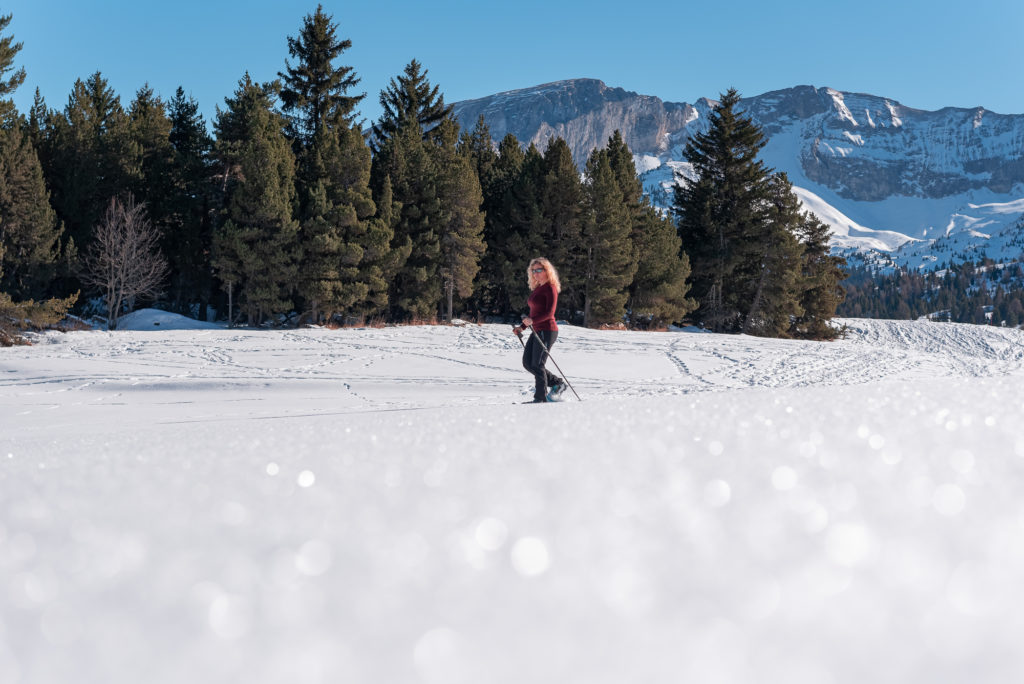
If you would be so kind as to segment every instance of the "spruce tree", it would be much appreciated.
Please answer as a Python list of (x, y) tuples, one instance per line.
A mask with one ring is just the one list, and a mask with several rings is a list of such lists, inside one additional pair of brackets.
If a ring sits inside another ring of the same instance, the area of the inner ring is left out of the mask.
[(476, 172), (486, 203), (487, 196), (486, 189), (494, 175), (498, 157), (490, 131), (483, 115), (481, 114), (472, 130), (463, 129), (460, 139), (460, 147), (469, 158)]
[(525, 153), (512, 151), (506, 142), (513, 142), (507, 136), (500, 147), (501, 154), (499, 168), (505, 164), (504, 159), (509, 158), (509, 165), (519, 165), (518, 173), (509, 178), (510, 186), (503, 196), (502, 203), (491, 218), (491, 234), (484, 237), (489, 251), (487, 262), (497, 286), (496, 302), (504, 315), (512, 315), (518, 323), (516, 315), (524, 312), (528, 295), (525, 270), (531, 258), (544, 255), (546, 224), (542, 211), (544, 176), (544, 158), (532, 143)]
[(757, 232), (749, 236), (748, 250), (754, 257), (744, 262), (736, 272), (737, 280), (735, 288), (744, 293), (749, 302), (743, 315), (742, 332), (769, 337), (786, 337), (793, 317), (801, 315), (798, 286), (801, 268), (800, 261), (803, 250), (795, 234), (801, 220), (800, 203), (784, 173), (769, 176), (768, 189), (769, 197), (765, 207), (763, 224)]
[(628, 308), (632, 325), (660, 326), (675, 321), (679, 321), (697, 305), (688, 297), (690, 268), (688, 256), (681, 251), (681, 243), (674, 224), (655, 209), (643, 192), (643, 186), (636, 172), (633, 154), (617, 129), (609, 139), (606, 148), (610, 164), (620, 190), (622, 201), (630, 217), (631, 239), (637, 263), (636, 274), (629, 288)]
[(34, 92), (33, 104), (30, 109), (28, 119), (28, 133), (37, 152), (41, 151), (48, 127), (50, 126), (51, 114), (38, 88)]
[[(25, 80), (25, 69), (14, 69), (13, 61), (23, 44), (13, 42), (12, 36), (4, 36), (0, 41), (0, 291), (19, 299), (35, 298), (43, 295), (54, 277), (59, 253), (58, 241), (61, 235), (61, 227), (51, 206), (40, 163), (32, 140), (30, 127), (18, 113), (10, 96)], [(0, 16), (0, 33), (5, 32), (11, 20), (11, 15)]]
[(543, 227), (541, 252), (558, 268), (562, 287), (559, 302), (560, 314), (566, 318), (572, 318), (575, 311), (581, 310), (583, 299), (583, 285), (587, 268), (583, 238), (584, 189), (569, 146), (562, 137), (551, 138), (544, 154), (540, 192), (540, 209)]
[(162, 232), (167, 219), (169, 201), (173, 192), (172, 168), (174, 152), (170, 139), (172, 123), (167, 114), (166, 105), (147, 84), (138, 90), (128, 110), (129, 129), (132, 142), (139, 155), (139, 172), (134, 181), (131, 191), (135, 198), (145, 205), (149, 220)]
[(397, 77), (379, 97), (385, 112), (374, 126), (371, 143), (375, 152), (371, 172), (371, 186), (379, 203), (386, 178), (390, 180), (394, 199), (401, 207), (395, 219), (392, 247), (400, 254), (409, 249), (409, 257), (397, 269), (389, 293), (389, 304), (393, 316), (404, 319), (423, 319), (432, 317), (437, 312), (441, 298), (441, 286), (438, 276), (441, 258), (440, 239), (445, 211), (452, 208), (443, 206), (439, 187), (442, 171), (437, 164), (437, 146), (440, 138), (438, 124), (450, 116), (452, 108), (445, 105), (438, 86), (431, 86), (419, 63), (414, 60), (405, 68), (405, 75)]
[(619, 185), (611, 166), (607, 150), (595, 150), (588, 161), (586, 170), (587, 214), (583, 232), (583, 242), (586, 268), (585, 275), (584, 324), (589, 327), (620, 321), (624, 317), (628, 290), (636, 271), (636, 258), (631, 239), (631, 222), (627, 206), (623, 202)]
[(300, 283), (300, 291), (317, 322), (321, 311), (328, 320), (335, 314), (354, 311), (356, 304), (367, 300), (370, 295), (371, 263), (364, 263), (370, 243), (379, 240), (372, 230), (379, 230), (381, 226), (371, 227), (376, 211), (369, 187), (371, 159), (369, 150), (359, 130), (355, 126), (329, 127), (323, 122), (310, 147), (310, 177), (316, 179), (303, 221), (302, 236), (304, 258)]
[(331, 15), (325, 13), (321, 3), (313, 14), (305, 16), (298, 37), (288, 37), (288, 52), (298, 62), (293, 66), (287, 62), (285, 71), (278, 74), (283, 81), (280, 97), (283, 111), (288, 115), (290, 136), (305, 146), (309, 145), (323, 122), (330, 126), (341, 125), (351, 127), (355, 122), (354, 109), (367, 94), (349, 95), (348, 91), (360, 82), (351, 66), (336, 66), (335, 61), (352, 46), (351, 40), (338, 38), (338, 26)]
[(314, 14), (306, 16), (299, 36), (288, 40), (290, 55), (298, 60), (295, 66), (287, 63), (281, 99), (284, 111), (289, 115), (288, 131), (299, 160), (298, 189), (302, 231), (303, 257), (299, 290), (316, 322), (322, 314), (329, 320), (334, 314), (372, 312), (386, 296), (381, 280), (388, 268), (387, 255), (380, 253), (381, 244), (393, 237), (389, 220), (380, 220), (369, 186), (372, 155), (355, 123), (354, 109), (365, 95), (349, 96), (348, 91), (359, 83), (352, 68), (334, 63), (351, 45), (350, 40), (338, 40), (338, 27), (320, 5)]
[(52, 117), (40, 157), (44, 165), (44, 173), (50, 185), (52, 203), (70, 238), (83, 250), (87, 247), (92, 229), (101, 219), (111, 198), (125, 195), (135, 187), (140, 174), (140, 151), (132, 139), (128, 116), (120, 103), (120, 99), (100, 73), (96, 72), (85, 81), (77, 80), (64, 110)]
[[(23, 43), (13, 43), (13, 36), (5, 35), (0, 40), (0, 127), (9, 128), (14, 124), (17, 117), (17, 113), (13, 101), (8, 98), (25, 81), (26, 73), (24, 67), (15, 69), (13, 62), (17, 54), (23, 47)], [(0, 34), (6, 33), (13, 15), (8, 14), (0, 16)]]
[(438, 173), (438, 192), (442, 213), (439, 237), (441, 255), (440, 276), (443, 282), (445, 317), (448, 322), (452, 320), (455, 294), (467, 299), (472, 293), (474, 280), (479, 270), (480, 259), (486, 247), (483, 240), (484, 214), (482, 210), (483, 198), (478, 175), (470, 149), (457, 149), (458, 123), (446, 118), (439, 125), (438, 143), (435, 151)]
[(288, 37), (289, 54), (298, 61), (293, 67), (286, 59), (286, 70), (278, 74), (284, 81), (280, 95), (282, 109), (288, 118), (287, 133), (298, 161), (297, 190), (301, 215), (309, 219), (313, 216), (308, 204), (320, 201), (314, 198), (317, 188), (328, 181), (323, 174), (325, 151), (321, 146), (331, 144), (336, 151), (342, 131), (354, 127), (355, 108), (366, 95), (349, 95), (348, 91), (359, 83), (352, 67), (334, 64), (350, 46), (352, 41), (338, 39), (338, 27), (320, 4), (315, 13), (305, 16), (298, 37)]
[(440, 255), (439, 232), (442, 221), (442, 210), (438, 195), (438, 171), (432, 143), (424, 141), (420, 124), (414, 117), (408, 116), (375, 156), (373, 169), (377, 184), (383, 184), (385, 178), (390, 181), (394, 200), (401, 206), (394, 222), (393, 249), (407, 251), (409, 256), (396, 272), (389, 289), (389, 301), (392, 317), (403, 320), (419, 320), (431, 318), (437, 311), (441, 296), (441, 290), (438, 273)]
[(696, 302), (687, 296), (689, 292), (690, 263), (687, 254), (681, 251), (681, 242), (673, 222), (646, 203), (634, 221), (633, 243), (637, 256), (637, 271), (629, 290), (629, 299), (627, 303), (632, 324), (656, 327), (680, 321), (697, 306)]
[(226, 219), (215, 233), (215, 268), (230, 297), (237, 284), (241, 307), (247, 315), (250, 324), (258, 324), (266, 317), (287, 312), (293, 304), (290, 298), (298, 273), (298, 223), (292, 216), (294, 197), (294, 156), (283, 132), (284, 122), (272, 107), (278, 83), (255, 84), (247, 72), (232, 98), (226, 98), (227, 110), (217, 112), (217, 153), (221, 163), (230, 173), (229, 199)]
[[(503, 317), (511, 315), (512, 311), (509, 295), (514, 289), (510, 290), (505, 275), (508, 265), (518, 264), (520, 269), (524, 268), (522, 258), (532, 258), (514, 254), (509, 243), (512, 227), (510, 213), (513, 204), (511, 194), (513, 186), (519, 181), (526, 156), (514, 135), (510, 133), (499, 143), (497, 155), (488, 175), (481, 178), (485, 215), (484, 238), (486, 246), (481, 262), (481, 270), (477, 292), (477, 309), (489, 315)], [(517, 284), (521, 290), (523, 280), (521, 275)]]
[(631, 214), (637, 214), (643, 201), (643, 189), (641, 181), (637, 175), (633, 155), (618, 129), (613, 134), (609, 139), (606, 148), (610, 165), (615, 176), (622, 193), (622, 199), (629, 209)]
[(446, 105), (437, 85), (432, 86), (427, 78), (428, 71), (415, 58), (404, 68), (404, 74), (390, 80), (388, 87), (380, 95), (380, 103), (384, 112), (372, 128), (371, 146), (375, 154), (380, 150), (384, 142), (397, 133), (409, 118), (415, 120), (423, 137), (431, 137), (436, 126), (443, 119), (452, 117), (453, 105)]
[(840, 283), (849, 275), (845, 270), (845, 259), (830, 255), (830, 229), (810, 213), (804, 213), (796, 233), (803, 246), (801, 270), (799, 303), (802, 313), (795, 317), (792, 327), (792, 334), (797, 337), (813, 339), (834, 339), (839, 332), (828, 323), (835, 315), (837, 309), (845, 298), (845, 292)]
[(165, 206), (162, 249), (170, 265), (170, 301), (175, 310), (189, 315), (197, 304), (199, 317), (203, 319), (214, 295), (211, 268), (213, 187), (210, 155), (213, 143), (209, 136), (197, 102), (179, 86), (168, 106), (168, 116), (171, 124), (168, 139), (173, 151), (169, 173), (170, 193)]
[(412, 249), (411, 240), (395, 240), (395, 230), (401, 215), (401, 204), (394, 201), (390, 177), (385, 177), (381, 191), (376, 200), (377, 214), (367, 222), (366, 233), (362, 242), (363, 250), (363, 258), (360, 267), (360, 280), (367, 285), (367, 293), (364, 299), (353, 306), (354, 313), (363, 316), (380, 315), (385, 313), (389, 306), (389, 293), (390, 283), (408, 259)]
[(712, 112), (707, 130), (693, 137), (686, 146), (685, 157), (693, 166), (697, 179), (676, 186), (673, 210), (676, 216), (683, 250), (690, 257), (692, 291), (699, 304), (696, 316), (703, 324), (716, 331), (738, 331), (746, 319), (750, 304), (751, 286), (759, 275), (756, 265), (762, 257), (762, 244), (758, 237), (765, 224), (764, 214), (769, 195), (768, 173), (756, 156), (765, 144), (761, 130), (746, 116), (735, 111), (740, 95), (731, 88)]
[(29, 137), (20, 125), (0, 129), (0, 243), (6, 250), (0, 257), (0, 290), (18, 299), (40, 298), (46, 294), (58, 268), (59, 244), (62, 228), (50, 203), (43, 176), (42, 169)]

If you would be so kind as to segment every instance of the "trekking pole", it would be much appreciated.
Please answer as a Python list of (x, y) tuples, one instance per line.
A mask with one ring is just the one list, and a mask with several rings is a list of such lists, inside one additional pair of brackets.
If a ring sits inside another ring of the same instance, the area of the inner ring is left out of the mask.
[(517, 337), (521, 343), (521, 344), (525, 349), (525, 343), (522, 338), (522, 333), (514, 328), (515, 333)]
[(555, 366), (559, 373), (565, 381), (567, 386), (572, 390), (578, 401), (582, 401), (578, 394), (569, 382), (567, 378), (551, 355), (550, 351), (532, 325), (528, 326), (538, 342), (547, 354), (549, 358)]

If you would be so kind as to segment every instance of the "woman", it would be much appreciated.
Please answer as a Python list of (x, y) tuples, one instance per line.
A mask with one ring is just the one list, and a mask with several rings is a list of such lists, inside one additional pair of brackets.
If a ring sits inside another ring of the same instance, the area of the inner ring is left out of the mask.
[(558, 294), (561, 288), (557, 271), (546, 258), (535, 258), (530, 262), (527, 273), (528, 282), (531, 292), (527, 301), (529, 308), (529, 316), (523, 317), (523, 324), (513, 329), (516, 335), (520, 335), (523, 330), (532, 326), (534, 332), (525, 345), (522, 365), (535, 376), (535, 389), (533, 401), (528, 403), (539, 403), (556, 400), (565, 386), (564, 380), (548, 372), (545, 367), (548, 356), (548, 351), (558, 338), (558, 329), (555, 317)]

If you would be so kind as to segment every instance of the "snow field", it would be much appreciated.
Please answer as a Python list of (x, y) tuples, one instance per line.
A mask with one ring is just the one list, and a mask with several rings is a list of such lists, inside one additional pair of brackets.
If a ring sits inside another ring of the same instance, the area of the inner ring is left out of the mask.
[(823, 344), (704, 334), (599, 332), (564, 327), (553, 354), (585, 401), (523, 406), (531, 381), (519, 365), (519, 344), (505, 326), (282, 332), (219, 330), (50, 334), (32, 348), (5, 350), (0, 358), (0, 674), (12, 682), (681, 682), (1007, 682), (1024, 664), (1016, 641), (1024, 622), (1019, 578), (1024, 570), (1024, 437), (1017, 428), (1024, 401), (1020, 331), (958, 325), (852, 320), (849, 340)]

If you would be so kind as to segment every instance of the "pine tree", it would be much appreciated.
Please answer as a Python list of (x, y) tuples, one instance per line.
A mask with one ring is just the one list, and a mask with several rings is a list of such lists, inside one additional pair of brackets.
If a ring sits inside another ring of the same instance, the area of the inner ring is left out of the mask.
[(364, 252), (360, 268), (360, 280), (367, 285), (367, 293), (364, 299), (353, 306), (353, 313), (362, 317), (380, 315), (386, 312), (390, 304), (389, 295), (390, 284), (400, 269), (407, 261), (412, 249), (411, 240), (401, 242), (395, 241), (395, 229), (401, 214), (401, 204), (394, 201), (390, 177), (385, 177), (380, 195), (376, 198), (377, 214), (366, 223), (366, 233), (362, 242)]
[[(517, 139), (510, 133), (505, 136), (499, 145), (497, 154), (486, 175), (481, 175), (481, 181), (485, 219), (484, 232), (485, 252), (481, 259), (481, 271), (478, 279), (477, 296), (477, 310), (489, 315), (503, 317), (511, 315), (510, 292), (505, 279), (506, 264), (518, 264), (522, 270), (522, 257), (516, 257), (510, 253), (508, 244), (510, 225), (511, 194), (513, 186), (522, 174), (525, 155)], [(520, 275), (518, 284), (521, 289), (523, 280)]]
[(171, 305), (180, 313), (191, 313), (195, 304), (202, 319), (214, 295), (211, 270), (213, 186), (210, 159), (212, 144), (197, 102), (179, 86), (168, 106), (168, 116), (171, 124), (168, 136), (172, 151), (169, 175), (170, 189), (164, 216), (162, 251), (167, 256), (171, 271), (170, 282)]
[(232, 98), (226, 98), (227, 110), (217, 112), (217, 153), (224, 167), (233, 171), (226, 221), (215, 232), (215, 267), (230, 296), (237, 285), (242, 307), (252, 325), (268, 316), (287, 312), (292, 305), (290, 298), (298, 273), (298, 222), (291, 217), (294, 198), (294, 156), (283, 133), (284, 121), (271, 107), (278, 85), (274, 83), (259, 85), (246, 73)]
[(676, 186), (674, 208), (683, 250), (690, 257), (692, 293), (700, 304), (695, 316), (704, 324), (715, 331), (738, 331), (743, 324), (749, 309), (752, 279), (757, 279), (756, 265), (762, 257), (762, 245), (758, 237), (765, 224), (764, 212), (768, 201), (768, 173), (757, 157), (765, 143), (760, 129), (746, 116), (735, 112), (740, 96), (731, 88), (711, 114), (708, 129), (691, 139), (685, 151), (686, 158), (693, 166), (697, 179)]
[(566, 318), (572, 318), (574, 313), (582, 307), (584, 296), (584, 285), (587, 268), (583, 238), (584, 189), (569, 146), (562, 137), (551, 138), (544, 154), (540, 192), (540, 209), (542, 225), (542, 243), (541, 252), (558, 268), (562, 287), (559, 299), (560, 314)]
[(371, 146), (375, 154), (382, 148), (384, 141), (395, 135), (409, 117), (415, 120), (423, 137), (431, 137), (436, 126), (443, 119), (452, 117), (453, 105), (445, 105), (443, 95), (439, 93), (439, 85), (432, 86), (427, 78), (428, 71), (414, 58), (404, 69), (404, 75), (391, 79), (388, 88), (380, 93), (380, 103), (383, 109), (383, 114), (372, 129)]
[(421, 320), (431, 318), (437, 311), (441, 296), (441, 289), (438, 274), (440, 255), (439, 231), (442, 223), (442, 210), (438, 195), (438, 176), (432, 144), (424, 141), (419, 123), (411, 117), (407, 117), (402, 126), (386, 141), (374, 160), (374, 170), (382, 180), (385, 176), (391, 181), (394, 201), (401, 205), (395, 220), (392, 248), (404, 251), (408, 249), (409, 256), (396, 272), (389, 290), (389, 302), (393, 318)]
[(338, 26), (331, 15), (325, 13), (321, 3), (312, 15), (306, 15), (298, 37), (288, 37), (289, 55), (298, 61), (294, 67), (286, 61), (286, 70), (278, 74), (283, 81), (280, 97), (283, 111), (289, 115), (289, 136), (304, 146), (309, 146), (321, 125), (351, 127), (355, 122), (354, 109), (366, 95), (348, 95), (348, 91), (360, 82), (351, 66), (335, 66), (334, 62), (353, 45), (351, 40), (338, 38)]
[(501, 154), (499, 168), (505, 164), (504, 159), (509, 158), (509, 165), (518, 164), (519, 172), (509, 179), (511, 185), (504, 194), (501, 205), (491, 218), (492, 233), (484, 236), (489, 252), (487, 263), (497, 284), (496, 302), (506, 316), (524, 312), (528, 295), (525, 271), (530, 260), (544, 254), (546, 225), (542, 211), (544, 175), (544, 158), (532, 143), (523, 155), (522, 151), (513, 152), (507, 144), (507, 135), (500, 148)]
[(128, 116), (120, 104), (120, 100), (100, 73), (96, 72), (85, 81), (77, 80), (64, 111), (53, 115), (40, 157), (51, 191), (52, 203), (70, 238), (82, 249), (87, 247), (92, 229), (101, 219), (111, 198), (125, 195), (136, 185), (140, 172), (140, 151), (132, 140)]
[(22, 127), (16, 126), (0, 130), (0, 244), (6, 249), (0, 256), (0, 290), (18, 299), (39, 298), (46, 293), (59, 265), (59, 240), (63, 231), (51, 206), (41, 167), (30, 139)]
[(631, 239), (631, 222), (627, 206), (623, 203), (621, 192), (606, 150), (595, 150), (588, 161), (586, 170), (587, 180), (586, 184), (588, 211), (583, 233), (583, 240), (586, 268), (584, 311), (584, 325), (591, 327), (604, 323), (621, 321), (624, 315), (629, 286), (636, 272), (636, 260)]
[(798, 282), (801, 269), (800, 260), (803, 249), (794, 235), (802, 219), (799, 200), (792, 191), (792, 187), (785, 174), (770, 175), (768, 186), (769, 198), (764, 215), (764, 222), (759, 231), (750, 235), (747, 250), (754, 256), (735, 272), (742, 280), (735, 285), (740, 291), (747, 290), (749, 303), (743, 314), (742, 332), (769, 337), (786, 337), (793, 318), (803, 313), (799, 304)]
[(617, 129), (609, 139), (606, 149), (611, 167), (621, 192), (622, 201), (630, 217), (632, 244), (637, 263), (637, 271), (629, 290), (628, 307), (632, 324), (658, 326), (680, 320), (696, 307), (696, 303), (686, 296), (690, 288), (686, 281), (690, 275), (689, 257), (681, 251), (681, 243), (674, 224), (655, 209), (643, 192), (643, 186), (636, 172), (633, 154)]
[(335, 314), (354, 311), (357, 303), (366, 301), (370, 297), (372, 265), (365, 263), (368, 248), (381, 239), (372, 231), (380, 229), (380, 225), (370, 227), (377, 210), (369, 189), (371, 159), (369, 150), (357, 127), (329, 127), (323, 122), (310, 147), (310, 177), (317, 180), (303, 222), (304, 258), (299, 290), (312, 310), (314, 322), (319, 319), (319, 313), (323, 312), (328, 320)]
[[(792, 330), (794, 336), (813, 339), (834, 339), (839, 332), (828, 323), (835, 315), (837, 309), (845, 297), (845, 292), (840, 283), (849, 275), (844, 271), (845, 259), (829, 255), (830, 229), (810, 213), (803, 215), (797, 230), (797, 235), (803, 247), (799, 302), (802, 313), (794, 319)], [(913, 317), (908, 307), (908, 318)]]
[(409, 256), (397, 269), (388, 294), (392, 315), (399, 318), (426, 319), (436, 314), (441, 298), (441, 287), (438, 277), (441, 256), (440, 241), (445, 209), (439, 196), (441, 172), (437, 165), (438, 123), (449, 117), (453, 108), (445, 105), (438, 86), (431, 86), (419, 63), (414, 60), (405, 69), (405, 76), (396, 77), (379, 97), (385, 112), (374, 126), (371, 140), (374, 156), (371, 172), (371, 186), (379, 203), (386, 177), (390, 179), (394, 201), (401, 207), (395, 219), (392, 247), (399, 255), (409, 249)]
[(472, 130), (463, 130), (460, 139), (460, 147), (469, 158), (476, 173), (486, 202), (487, 194), (485, 190), (494, 175), (498, 157), (490, 131), (483, 115), (481, 114)]
[(622, 192), (622, 199), (629, 209), (631, 214), (638, 214), (643, 200), (643, 189), (641, 181), (637, 175), (633, 155), (618, 129), (613, 134), (609, 139), (606, 148), (610, 165)]
[(440, 275), (443, 282), (445, 317), (450, 323), (453, 315), (453, 302), (455, 294), (467, 299), (472, 293), (474, 280), (479, 270), (480, 259), (486, 247), (483, 240), (484, 214), (481, 209), (483, 200), (478, 174), (474, 166), (470, 149), (457, 150), (458, 124), (447, 118), (440, 123), (437, 147), (435, 151), (437, 168), (439, 172), (438, 192), (442, 215), (439, 237), (441, 256)]
[[(12, 36), (4, 36), (0, 41), (0, 290), (19, 299), (39, 297), (44, 294), (54, 276), (58, 259), (61, 228), (51, 207), (40, 164), (32, 140), (29, 125), (18, 114), (13, 102), (9, 98), (25, 79), (25, 69), (14, 70), (13, 62), (23, 44), (13, 42)], [(0, 16), (0, 33), (5, 32), (11, 20), (11, 15)]]
[(288, 40), (290, 55), (299, 61), (294, 67), (286, 62), (287, 70), (280, 74), (285, 83), (281, 96), (284, 111), (290, 115), (288, 131), (299, 160), (298, 189), (302, 222), (303, 261), (299, 289), (316, 322), (322, 313), (328, 318), (341, 313), (365, 313), (387, 296), (380, 280), (386, 269), (386, 255), (379, 254), (381, 243), (393, 237), (390, 224), (376, 217), (377, 211), (369, 185), (372, 155), (356, 125), (353, 109), (366, 95), (348, 96), (348, 91), (359, 83), (352, 68), (333, 64), (352, 43), (337, 38), (337, 26), (320, 5), (314, 14), (306, 16), (299, 36)]
[(35, 91), (33, 104), (29, 111), (28, 124), (28, 133), (31, 140), (38, 153), (41, 149), (47, 133), (47, 129), (50, 124), (51, 114), (38, 88)]
[(165, 104), (147, 84), (138, 90), (128, 110), (129, 129), (132, 142), (139, 155), (139, 173), (134, 179), (132, 195), (145, 205), (150, 222), (162, 232), (167, 220), (168, 206), (173, 190), (172, 167), (175, 152), (169, 138), (173, 122), (168, 117)]
[[(23, 43), (13, 43), (13, 36), (7, 35), (0, 39), (0, 127), (9, 128), (16, 122), (17, 114), (13, 101), (8, 98), (24, 82), (26, 75), (24, 67), (15, 69), (13, 63), (17, 54), (23, 47)], [(0, 16), (0, 34), (6, 32), (14, 15), (8, 14)]]
[(681, 242), (673, 222), (648, 204), (642, 207), (639, 217), (634, 220), (633, 244), (637, 254), (637, 271), (629, 290), (628, 306), (632, 324), (637, 325), (643, 323), (652, 327), (658, 327), (674, 322), (679, 322), (698, 305), (695, 301), (687, 297), (690, 287), (687, 281), (690, 275), (690, 264), (688, 256), (681, 250)]

